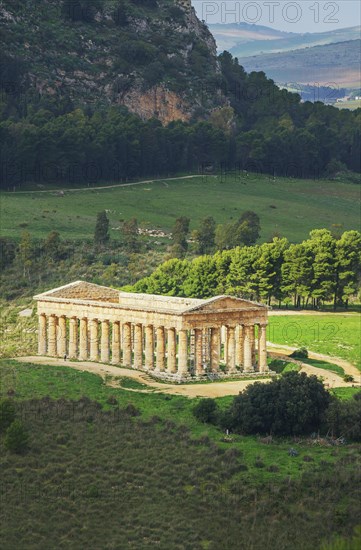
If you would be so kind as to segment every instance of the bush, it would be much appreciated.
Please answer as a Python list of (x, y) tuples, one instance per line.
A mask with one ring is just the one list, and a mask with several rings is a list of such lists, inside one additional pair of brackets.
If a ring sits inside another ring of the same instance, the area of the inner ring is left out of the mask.
[(295, 350), (290, 356), (291, 357), (299, 359), (307, 359), (308, 357), (308, 351), (305, 347), (301, 347), (301, 348)]
[(203, 399), (197, 403), (193, 409), (193, 413), (196, 418), (200, 421), (204, 423), (216, 423), (218, 416), (218, 406), (215, 400), (210, 398), (206, 398), (208, 399)]
[(326, 426), (331, 432), (334, 437), (343, 437), (357, 441), (361, 441), (361, 391), (353, 396), (353, 399), (346, 401), (342, 401), (336, 398), (333, 398), (327, 411), (326, 416)]
[(354, 377), (351, 375), (346, 374), (343, 378), (344, 381), (347, 382), (354, 382)]
[(0, 401), (0, 432), (1, 432), (7, 429), (15, 419), (15, 408), (12, 400), (8, 399), (4, 399)]
[(330, 396), (320, 381), (314, 376), (308, 377), (305, 373), (287, 372), (279, 379), (266, 384), (256, 383), (248, 387), (245, 391), (235, 398), (230, 410), (230, 428), (238, 433), (253, 434), (295, 435), (307, 434), (318, 430), (330, 401)]
[(28, 434), (22, 422), (18, 420), (14, 420), (11, 425), (7, 429), (4, 442), (7, 449), (12, 452), (19, 453), (23, 453), (27, 449), (28, 445)]

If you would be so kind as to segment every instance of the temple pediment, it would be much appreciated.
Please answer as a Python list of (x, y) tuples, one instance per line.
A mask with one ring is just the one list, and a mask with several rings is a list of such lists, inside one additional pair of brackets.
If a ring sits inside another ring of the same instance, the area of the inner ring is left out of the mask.
[(241, 310), (262, 311), (269, 309), (265, 305), (239, 298), (235, 297), (227, 296), (219, 296), (207, 300), (203, 300), (201, 304), (197, 304), (196, 306), (188, 308), (184, 313), (204, 313), (218, 311), (237, 311)]

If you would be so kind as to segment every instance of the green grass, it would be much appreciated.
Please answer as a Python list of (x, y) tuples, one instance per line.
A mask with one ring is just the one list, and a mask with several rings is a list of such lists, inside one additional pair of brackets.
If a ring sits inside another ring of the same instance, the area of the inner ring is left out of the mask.
[(268, 340), (273, 343), (298, 347), (305, 347), (309, 350), (320, 353), (341, 358), (349, 361), (361, 370), (361, 349), (360, 345), (361, 323), (361, 316), (357, 314), (347, 315), (341, 314), (309, 315), (299, 315), (298, 314), (285, 316), (270, 316), (269, 323)]
[(209, 176), (165, 182), (161, 181), (129, 187), (73, 192), (68, 191), (62, 196), (53, 191), (42, 193), (0, 193), (2, 235), (19, 237), (22, 231), (27, 230), (35, 237), (43, 238), (52, 229), (59, 231), (62, 237), (72, 239), (89, 239), (93, 237), (96, 214), (103, 209), (109, 210), (111, 234), (114, 239), (119, 235), (119, 220), (135, 216), (145, 226), (164, 229), (170, 231), (177, 216), (186, 215), (191, 219), (191, 229), (195, 228), (206, 214), (214, 217), (217, 223), (236, 220), (244, 210), (254, 210), (260, 216), (262, 229), (261, 240), (267, 240), (275, 231), (294, 241), (300, 241), (307, 237), (310, 230), (323, 227), (330, 228), (334, 224), (341, 224), (345, 230), (358, 228), (359, 222), (359, 189), (356, 185), (325, 180), (303, 180), (278, 178), (274, 181), (267, 176), (250, 174), (248, 178), (242, 175), (242, 182), (230, 176), (223, 181), (218, 177)]
[(333, 388), (333, 389), (329, 391), (338, 398), (342, 400), (348, 400), (353, 398), (353, 396), (360, 392), (360, 388), (358, 387), (340, 387), (338, 388)]
[(318, 368), (327, 370), (335, 373), (343, 377), (345, 374), (345, 372), (343, 368), (339, 366), (329, 362), (323, 360), (319, 360), (307, 358), (308, 359), (302, 359), (303, 362), (310, 365)]

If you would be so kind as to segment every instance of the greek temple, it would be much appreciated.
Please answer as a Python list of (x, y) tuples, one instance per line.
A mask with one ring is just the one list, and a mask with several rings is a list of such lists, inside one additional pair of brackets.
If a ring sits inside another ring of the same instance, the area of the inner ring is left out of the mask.
[(145, 371), (157, 377), (178, 382), (207, 376), (216, 378), (268, 373), (266, 338), (268, 311), (267, 306), (232, 296), (219, 296), (208, 299), (195, 299), (179, 297), (129, 293), (82, 281), (77, 281), (35, 296), (39, 320), (38, 341), (38, 352), (40, 356), (65, 357), (72, 360), (102, 362)]

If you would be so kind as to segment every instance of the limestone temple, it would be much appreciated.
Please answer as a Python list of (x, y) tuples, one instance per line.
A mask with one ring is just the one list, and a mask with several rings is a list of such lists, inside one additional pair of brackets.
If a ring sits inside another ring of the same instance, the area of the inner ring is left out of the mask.
[(263, 374), (268, 371), (267, 363), (266, 332), (268, 312), (267, 306), (231, 296), (220, 296), (209, 299), (198, 299), (142, 294), (128, 293), (86, 282), (77, 281), (36, 296), (39, 320), (38, 343), (38, 354), (54, 357), (66, 357), (70, 359), (97, 361), (147, 371), (156, 377), (177, 381), (188, 380), (192, 378), (242, 376), (252, 373)]

